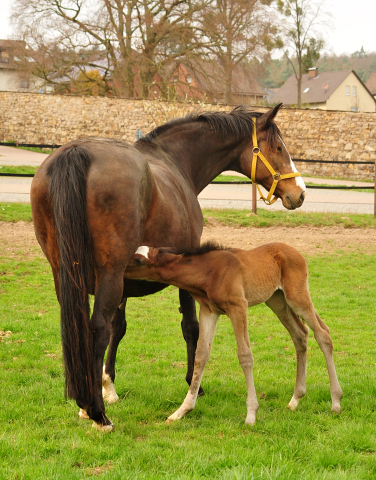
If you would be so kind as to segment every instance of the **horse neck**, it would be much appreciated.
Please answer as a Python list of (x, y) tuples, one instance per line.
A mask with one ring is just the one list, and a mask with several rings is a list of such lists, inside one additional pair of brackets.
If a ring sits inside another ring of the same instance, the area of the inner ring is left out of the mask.
[(229, 169), (230, 165), (235, 163), (244, 147), (246, 140), (240, 141), (233, 134), (225, 136), (217, 132), (212, 131), (207, 128), (202, 128), (202, 124), (197, 122), (194, 128), (187, 129), (174, 135), (163, 135), (157, 139), (158, 146), (172, 159), (183, 175), (189, 182), (197, 195), (217, 176), (225, 170)]

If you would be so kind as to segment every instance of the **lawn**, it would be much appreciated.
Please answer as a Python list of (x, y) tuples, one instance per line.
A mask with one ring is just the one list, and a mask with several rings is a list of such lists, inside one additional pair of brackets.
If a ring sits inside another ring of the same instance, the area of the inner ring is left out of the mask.
[(168, 426), (164, 421), (181, 403), (186, 393), (185, 375), (186, 353), (181, 331), (177, 288), (171, 287), (152, 296), (128, 300), (128, 332), (119, 347), (116, 384), (120, 402), (107, 408), (108, 417), (115, 423), (115, 432), (106, 435), (93, 430), (90, 422), (77, 419), (78, 408), (73, 401), (64, 399), (64, 380), (60, 340), (59, 313), (49, 266), (42, 257), (24, 259), (21, 251), (18, 258), (0, 257), (0, 331), (0, 378), (1, 382), (0, 479), (202, 479), (368, 479), (376, 477), (375, 397), (376, 393), (374, 322), (376, 311), (376, 257), (354, 253), (307, 257), (310, 269), (310, 289), (315, 307), (331, 329), (337, 373), (344, 393), (341, 415), (330, 415), (329, 383), (323, 356), (312, 335), (309, 340), (307, 394), (294, 413), (285, 408), (293, 392), (296, 363), (292, 342), (277, 318), (263, 305), (249, 309), (249, 330), (255, 362), (254, 369), (255, 384), (260, 405), (255, 426), (251, 428), (244, 425), (246, 389), (244, 377), (236, 356), (235, 340), (229, 320), (223, 316), (219, 322), (210, 360), (205, 371), (203, 382), (206, 395), (198, 400), (196, 409), (179, 422)]
[[(338, 214), (333, 213), (327, 214), (321, 212), (317, 213), (306, 213), (298, 210), (292, 211), (273, 211), (259, 208), (256, 216), (247, 210), (242, 210), (238, 211), (231, 209), (226, 210), (222, 209), (203, 209), (205, 223), (210, 219), (214, 219), (222, 224), (237, 227), (266, 227), (285, 226), (292, 227), (306, 225), (314, 226), (316, 227), (341, 225), (348, 228), (376, 228), (376, 220), (373, 215), (369, 214)], [(0, 203), (0, 221), (6, 221), (15, 222), (19, 220), (26, 221), (32, 221), (30, 204), (24, 203)]]

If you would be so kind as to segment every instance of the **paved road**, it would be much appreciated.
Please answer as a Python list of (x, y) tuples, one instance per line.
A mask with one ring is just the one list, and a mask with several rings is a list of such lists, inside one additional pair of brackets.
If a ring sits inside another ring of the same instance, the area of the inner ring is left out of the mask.
[[(341, 191), (317, 189), (307, 189), (306, 199), (299, 211), (316, 212), (366, 213), (374, 214), (374, 194), (372, 189), (369, 193), (346, 191)], [(251, 210), (251, 185), (225, 185), (211, 184), (200, 193), (199, 200), (202, 208), (230, 208)], [(0, 177), (0, 202), (29, 202), (31, 178), (5, 177)], [(25, 165), (38, 166), (48, 155), (13, 148), (0, 146), (0, 165)], [(371, 186), (369, 183), (347, 181), (325, 180), (325, 184), (342, 185)], [(266, 207), (262, 201), (258, 201), (258, 208), (267, 208), (271, 210), (283, 210), (282, 202), (278, 201), (271, 206)], [(322, 183), (322, 180), (304, 177), (304, 181), (314, 183)], [(233, 174), (235, 172), (226, 172)]]

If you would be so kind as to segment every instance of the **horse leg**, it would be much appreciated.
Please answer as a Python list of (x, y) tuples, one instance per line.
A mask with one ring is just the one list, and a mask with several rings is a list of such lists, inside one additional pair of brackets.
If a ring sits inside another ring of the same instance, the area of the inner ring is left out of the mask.
[(91, 321), (93, 331), (95, 376), (97, 385), (97, 397), (91, 403), (86, 410), (90, 418), (94, 420), (93, 427), (103, 431), (111, 431), (113, 428), (113, 423), (106, 417), (102, 393), (102, 372), (104, 355), (110, 340), (111, 322), (121, 302), (123, 290), (123, 268), (113, 272), (100, 272), (97, 276), (97, 283), (95, 295), (94, 309)]
[(199, 338), (196, 353), (192, 381), (189, 390), (183, 403), (179, 409), (168, 418), (166, 422), (170, 423), (181, 418), (189, 412), (194, 409), (197, 398), (198, 397), (199, 389), (205, 366), (209, 358), (211, 348), (213, 341), (216, 325), (219, 315), (210, 311), (205, 307), (201, 305), (199, 317), (200, 318), (199, 327)]
[[(195, 356), (199, 334), (199, 324), (197, 320), (195, 302), (191, 295), (186, 290), (179, 289), (180, 312), (183, 314), (181, 325), (183, 336), (186, 342), (187, 348), (187, 371), (186, 380), (189, 386), (191, 385), (195, 361)], [(200, 385), (198, 395), (200, 396), (204, 395), (204, 391)]]
[(316, 340), (325, 357), (330, 381), (330, 389), (332, 402), (331, 413), (339, 413), (341, 410), (340, 402), (342, 395), (342, 390), (339, 384), (333, 358), (333, 344), (329, 333), (329, 329), (319, 316), (315, 310), (309, 295), (308, 288), (304, 295), (301, 291), (299, 296), (292, 295), (284, 293), (288, 304), (294, 311), (298, 315), (306, 322), (313, 332)]
[(254, 362), (249, 340), (247, 314), (247, 303), (245, 300), (243, 305), (237, 305), (228, 309), (228, 314), (233, 326), (237, 344), (237, 354), (239, 362), (243, 370), (245, 376), (247, 388), (247, 399), (246, 403), (247, 407), (247, 416), (245, 422), (245, 424), (253, 426), (255, 423), (256, 416), (259, 406), (255, 389), (253, 375), (253, 364)]
[(112, 320), (111, 327), (111, 334), (105, 365), (103, 366), (102, 383), (102, 391), (104, 399), (110, 404), (117, 402), (119, 398), (116, 392), (114, 384), (115, 378), (115, 366), (117, 350), (119, 344), (126, 332), (127, 322), (126, 324), (125, 309), (127, 300), (125, 297), (117, 309)]
[(308, 329), (302, 322), (297, 314), (293, 312), (286, 302), (283, 292), (279, 290), (265, 303), (277, 316), (283, 325), (288, 331), (295, 346), (297, 362), (296, 379), (294, 393), (288, 405), (289, 410), (295, 410), (297, 407), (299, 402), (306, 395), (306, 375), (307, 355), (308, 333)]

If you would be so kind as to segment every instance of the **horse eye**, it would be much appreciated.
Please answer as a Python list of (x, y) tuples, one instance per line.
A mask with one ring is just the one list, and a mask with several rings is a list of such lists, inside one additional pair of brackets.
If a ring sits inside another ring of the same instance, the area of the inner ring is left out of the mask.
[(282, 152), (282, 147), (280, 146), (278, 146), (277, 149), (278, 152)]

